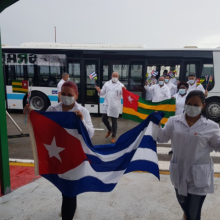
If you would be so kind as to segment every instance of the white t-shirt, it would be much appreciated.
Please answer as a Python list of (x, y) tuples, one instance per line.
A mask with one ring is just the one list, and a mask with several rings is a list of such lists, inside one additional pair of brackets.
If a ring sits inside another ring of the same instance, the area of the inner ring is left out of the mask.
[(164, 84), (170, 89), (171, 97), (173, 97), (173, 95), (177, 93), (177, 86), (173, 84), (173, 83), (169, 81), (167, 84)]
[(62, 79), (61, 79), (57, 86), (58, 92), (58, 93), (61, 92), (61, 88), (63, 84), (65, 81)]
[(170, 82), (177, 86), (177, 80), (174, 76), (174, 78), (172, 78), (171, 77)]
[(145, 85), (144, 88), (145, 88), (147, 92), (151, 92), (152, 94), (152, 102), (160, 102), (171, 98), (170, 89), (165, 85), (161, 87), (159, 86), (161, 85), (154, 85), (150, 87)]
[(176, 101), (176, 108), (175, 115), (178, 115), (183, 113), (184, 111), (185, 102), (187, 95), (186, 93), (184, 96), (182, 96), (178, 93), (177, 93), (172, 97), (175, 97)]

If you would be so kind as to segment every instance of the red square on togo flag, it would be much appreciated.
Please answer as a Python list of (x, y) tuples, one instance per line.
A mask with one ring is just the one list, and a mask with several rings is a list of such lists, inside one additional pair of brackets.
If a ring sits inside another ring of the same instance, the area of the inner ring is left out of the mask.
[(22, 88), (24, 89), (28, 89), (28, 81), (26, 80), (22, 80)]

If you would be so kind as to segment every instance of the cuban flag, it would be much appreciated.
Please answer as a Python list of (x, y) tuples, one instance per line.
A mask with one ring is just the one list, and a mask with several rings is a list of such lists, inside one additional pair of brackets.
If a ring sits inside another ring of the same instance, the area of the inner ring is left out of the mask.
[(158, 160), (156, 146), (156, 138), (159, 127), (158, 125), (161, 119), (165, 115), (161, 112), (153, 113), (145, 120), (137, 126), (120, 136), (115, 144), (98, 145), (93, 146), (86, 129), (81, 120), (73, 112), (39, 112), (31, 111), (29, 124), (31, 141), (34, 155), (35, 165), (35, 171), (36, 175), (41, 175), (52, 183), (67, 197), (74, 197), (81, 193), (92, 191), (95, 192), (108, 192), (112, 191), (124, 173), (125, 174), (134, 171), (146, 171), (152, 173), (159, 179), (159, 173)]
[(92, 80), (98, 75), (94, 72), (93, 72), (89, 74), (90, 79)]
[(157, 76), (159, 72), (154, 70), (152, 70), (151, 75), (153, 76)]

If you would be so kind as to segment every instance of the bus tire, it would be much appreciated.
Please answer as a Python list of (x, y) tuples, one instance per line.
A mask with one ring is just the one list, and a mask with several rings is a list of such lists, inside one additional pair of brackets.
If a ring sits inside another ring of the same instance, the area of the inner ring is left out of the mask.
[(40, 92), (32, 91), (34, 92), (31, 92), (30, 106), (33, 110), (42, 111), (46, 111), (49, 106), (50, 106), (50, 102), (47, 96)]
[(212, 120), (216, 122), (219, 122), (220, 120), (220, 98), (216, 97), (211, 97), (206, 100), (206, 104), (205, 111), (207, 117)]

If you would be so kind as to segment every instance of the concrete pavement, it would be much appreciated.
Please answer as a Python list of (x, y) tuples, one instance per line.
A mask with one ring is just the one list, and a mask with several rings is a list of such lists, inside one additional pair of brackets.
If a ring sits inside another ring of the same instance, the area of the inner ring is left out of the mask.
[[(78, 196), (78, 204), (76, 213), (74, 219), (79, 220), (134, 220), (180, 220), (182, 216), (182, 211), (175, 197), (174, 190), (168, 175), (161, 175), (161, 181), (158, 181), (157, 178), (150, 174), (146, 173), (130, 173), (123, 176), (114, 190), (109, 193), (85, 193)], [(11, 193), (0, 198), (0, 220), (61, 220), (59, 215), (61, 204), (61, 194), (51, 183), (43, 178), (41, 178), (16, 190)], [(219, 207), (220, 203), (220, 178), (215, 178), (215, 194), (208, 195), (205, 201), (202, 212), (202, 220), (220, 220), (220, 211)]]

